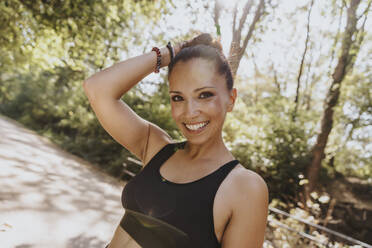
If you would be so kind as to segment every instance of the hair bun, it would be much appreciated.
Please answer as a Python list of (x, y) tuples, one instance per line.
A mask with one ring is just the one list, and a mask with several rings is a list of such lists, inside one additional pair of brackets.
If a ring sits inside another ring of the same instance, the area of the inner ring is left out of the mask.
[(214, 39), (213, 38), (209, 33), (202, 33), (200, 34), (191, 40), (186, 42), (182, 47), (182, 48), (194, 46), (200, 44), (202, 44), (214, 47), (222, 53), (223, 51), (221, 43), (218, 40)]

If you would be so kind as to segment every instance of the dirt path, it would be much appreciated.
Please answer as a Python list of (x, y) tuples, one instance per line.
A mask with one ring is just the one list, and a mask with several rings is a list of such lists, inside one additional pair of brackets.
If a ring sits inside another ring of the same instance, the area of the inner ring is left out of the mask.
[(124, 183), (118, 181), (103, 173), (85, 161), (62, 150), (48, 140), (25, 128), (16, 122), (0, 115), (0, 248), (66, 248), (102, 248), (109, 242), (124, 212), (120, 202), (121, 193)]

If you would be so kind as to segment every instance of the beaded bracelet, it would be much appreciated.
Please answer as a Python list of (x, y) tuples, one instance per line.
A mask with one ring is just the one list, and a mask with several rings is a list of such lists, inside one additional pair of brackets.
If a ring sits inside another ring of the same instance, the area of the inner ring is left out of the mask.
[(161, 53), (159, 48), (158, 47), (154, 47), (153, 46), (152, 51), (155, 51), (157, 55), (157, 62), (155, 70), (155, 73), (159, 73), (160, 68), (161, 64)]

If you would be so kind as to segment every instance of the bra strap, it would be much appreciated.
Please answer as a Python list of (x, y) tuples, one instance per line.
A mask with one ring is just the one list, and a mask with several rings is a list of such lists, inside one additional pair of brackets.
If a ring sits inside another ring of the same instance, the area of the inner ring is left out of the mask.
[(158, 152), (151, 158), (146, 167), (151, 164), (155, 164), (160, 166), (162, 164), (171, 156), (172, 156), (177, 149), (183, 149), (185, 141), (183, 142), (173, 143), (169, 143), (162, 147), (159, 152)]

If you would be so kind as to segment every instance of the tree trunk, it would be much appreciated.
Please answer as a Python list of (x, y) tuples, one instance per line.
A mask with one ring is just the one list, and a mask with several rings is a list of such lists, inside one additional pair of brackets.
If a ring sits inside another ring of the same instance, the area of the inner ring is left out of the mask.
[(251, 38), (256, 25), (264, 13), (265, 4), (265, 0), (260, 0), (255, 13), (252, 23), (250, 24), (248, 32), (244, 39), (242, 46), (241, 45), (242, 30), (245, 22), (250, 11), (253, 5), (254, 0), (249, 0), (245, 5), (243, 11), (242, 17), (239, 21), (239, 25), (237, 29), (236, 28), (237, 6), (236, 4), (233, 13), (233, 27), (232, 31), (233, 33), (230, 48), (228, 60), (230, 64), (233, 76), (235, 78), (241, 60), (243, 56), (247, 46), (248, 42)]
[(308, 201), (310, 198), (310, 194), (315, 188), (321, 167), (321, 163), (325, 155), (325, 149), (329, 135), (332, 129), (334, 108), (338, 101), (342, 82), (347, 72), (351, 67), (353, 59), (357, 55), (357, 51), (351, 52), (353, 41), (353, 35), (355, 35), (357, 31), (357, 21), (356, 10), (361, 0), (351, 0), (350, 4), (347, 10), (347, 23), (342, 43), (342, 50), (335, 69), (332, 76), (332, 83), (325, 100), (324, 105), (324, 110), (321, 123), (321, 129), (316, 142), (312, 150), (312, 161), (307, 167), (307, 171), (306, 171), (308, 182), (305, 186), (305, 196)]

